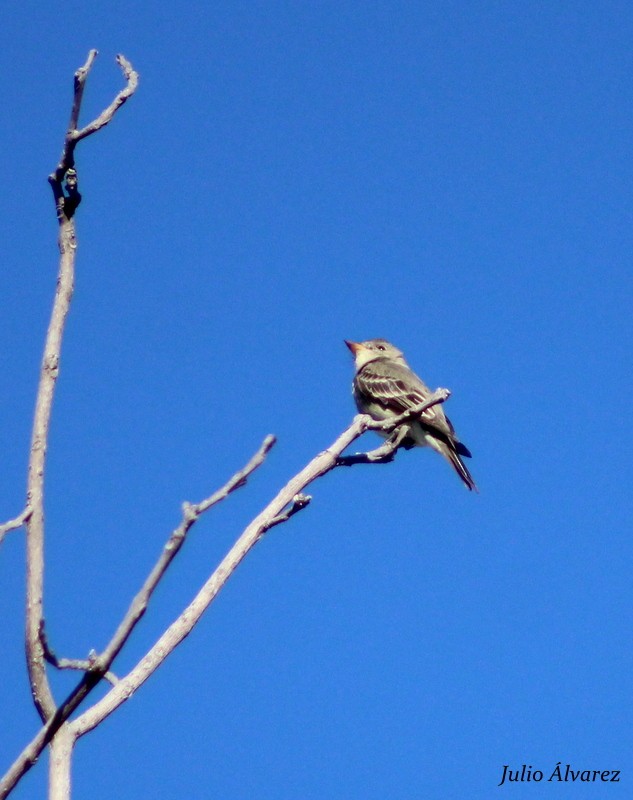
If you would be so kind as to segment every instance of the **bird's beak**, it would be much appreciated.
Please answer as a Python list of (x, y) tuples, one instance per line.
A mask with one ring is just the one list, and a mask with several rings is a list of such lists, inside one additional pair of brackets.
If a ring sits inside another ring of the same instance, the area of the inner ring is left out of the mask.
[(352, 342), (354, 341), (344, 340), (345, 343), (352, 353), (352, 354), (356, 355), (363, 347), (360, 343)]

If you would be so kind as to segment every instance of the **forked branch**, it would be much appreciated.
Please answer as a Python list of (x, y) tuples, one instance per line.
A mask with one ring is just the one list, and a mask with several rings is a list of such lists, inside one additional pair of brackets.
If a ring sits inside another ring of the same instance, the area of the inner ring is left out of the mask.
[[(320, 453), (284, 486), (278, 494), (247, 527), (189, 605), (171, 625), (148, 652), (126, 676), (122, 677), (102, 699), (66, 726), (67, 752), (72, 752), (72, 743), (94, 728), (128, 699), (153, 673), (192, 630), (241, 562), (264, 534), (273, 527), (286, 521), (308, 505), (311, 498), (302, 492), (320, 476), (346, 463), (341, 458), (344, 450), (369, 429), (390, 430), (404, 425), (413, 416), (432, 406), (445, 401), (450, 393), (441, 388), (424, 404), (389, 422), (376, 422), (366, 415), (357, 415), (351, 424), (329, 448)], [(78, 685), (17, 759), (0, 783), (0, 800), (4, 799), (19, 779), (35, 762), (47, 744), (108, 670), (120, 648), (132, 630), (131, 622), (139, 619), (147, 601), (142, 599), (150, 585), (156, 586), (156, 575), (165, 571), (157, 564), (110, 643), (101, 655), (93, 657), (90, 671), (86, 673)], [(259, 451), (244, 469), (236, 474), (220, 491), (195, 506), (185, 504), (181, 524), (174, 532), (165, 546), (159, 564), (173, 546), (180, 547), (185, 533), (202, 512), (243, 484), (248, 474), (259, 465), (274, 442), (273, 437), (267, 437)]]
[(138, 664), (109, 691), (107, 695), (70, 724), (70, 728), (78, 738), (94, 728), (132, 695), (151, 675), (190, 632), (227, 582), (237, 567), (264, 534), (273, 527), (289, 519), (309, 504), (312, 498), (302, 492), (318, 478), (340, 465), (349, 465), (340, 458), (350, 444), (369, 429), (404, 431), (404, 435), (393, 437), (391, 448), (394, 453), (406, 433), (406, 424), (409, 419), (427, 409), (446, 400), (451, 392), (439, 388), (428, 401), (389, 422), (378, 423), (366, 415), (358, 415), (350, 425), (329, 448), (320, 453), (282, 488), (280, 492), (246, 528), (190, 604), (170, 626)]
[(78, 142), (96, 132), (111, 122), (116, 112), (134, 93), (138, 86), (139, 76), (125, 56), (119, 54), (116, 58), (125, 79), (125, 86), (119, 91), (110, 105), (94, 120), (79, 130), (79, 118), (85, 85), (89, 73), (98, 54), (97, 50), (93, 49), (89, 53), (85, 64), (76, 71), (74, 77), (74, 93), (72, 109), (59, 163), (48, 179), (53, 189), (59, 217), (65, 216), (70, 220), (82, 199), (78, 189), (74, 153)]
[(48, 178), (53, 190), (59, 226), (60, 265), (55, 297), (45, 344), (38, 386), (29, 458), (27, 488), (27, 568), (26, 647), (28, 672), (34, 703), (43, 721), (51, 720), (57, 710), (46, 673), (44, 650), (40, 636), (43, 625), (44, 524), (44, 490), (46, 454), (52, 406), (59, 365), (63, 332), (73, 293), (76, 249), (74, 213), (81, 199), (74, 167), (74, 153), (77, 142), (110, 122), (116, 111), (135, 90), (139, 78), (123, 55), (117, 59), (123, 70), (126, 81), (126, 85), (102, 114), (86, 128), (77, 130), (85, 82), (97, 53), (92, 49), (85, 64), (75, 75), (73, 105), (60, 161), (56, 169)]
[[(0, 537), (26, 523), (27, 529), (27, 590), (26, 643), (28, 670), (34, 702), (44, 725), (0, 781), (0, 800), (7, 796), (49, 743), (55, 748), (52, 770), (56, 768), (61, 797), (69, 793), (70, 760), (75, 741), (100, 723), (134, 693), (188, 635), (247, 554), (269, 529), (285, 522), (307, 506), (312, 498), (302, 492), (315, 480), (338, 466), (389, 461), (406, 439), (409, 420), (436, 404), (446, 400), (450, 392), (439, 389), (427, 402), (390, 421), (378, 422), (360, 414), (327, 450), (320, 453), (285, 486), (244, 531), (186, 609), (126, 676), (117, 681), (109, 669), (148, 607), (151, 596), (186, 539), (187, 533), (203, 513), (244, 485), (249, 475), (262, 464), (275, 439), (267, 437), (251, 460), (218, 491), (198, 504), (184, 503), (181, 522), (168, 539), (158, 559), (105, 649), (82, 660), (57, 658), (46, 638), (43, 608), (44, 528), (44, 477), (48, 433), (65, 323), (73, 293), (76, 246), (74, 216), (81, 199), (75, 163), (76, 143), (105, 127), (138, 86), (138, 75), (123, 56), (116, 57), (126, 84), (102, 113), (84, 128), (78, 127), (85, 83), (98, 52), (91, 50), (84, 65), (75, 74), (73, 105), (60, 161), (49, 177), (55, 201), (59, 225), (60, 268), (55, 298), (46, 340), (38, 388), (28, 471), (27, 504), (21, 515), (0, 526)], [(46, 661), (61, 669), (80, 669), (84, 674), (75, 688), (59, 706), (54, 701), (46, 671)], [(391, 434), (383, 446), (368, 453), (342, 456), (347, 447), (362, 434), (373, 429)], [(95, 686), (105, 678), (114, 684), (105, 697), (72, 721), (68, 720)]]
[[(223, 487), (199, 503), (184, 503), (181, 522), (169, 537), (158, 559), (107, 646), (101, 654), (92, 654), (87, 661), (87, 668), (81, 680), (20, 755), (0, 781), (0, 800), (5, 798), (21, 778), (35, 763), (47, 745), (95, 686), (108, 675), (112, 663), (129, 637), (146, 610), (150, 599), (156, 587), (182, 546), (190, 529), (204, 513), (246, 484), (248, 478), (264, 461), (275, 442), (274, 436), (267, 436), (249, 462), (226, 482)], [(39, 641), (43, 651), (43, 658), (61, 668), (77, 668), (77, 662), (65, 659), (58, 659), (53, 653), (42, 629)], [(69, 758), (76, 736), (66, 737), (66, 752)]]

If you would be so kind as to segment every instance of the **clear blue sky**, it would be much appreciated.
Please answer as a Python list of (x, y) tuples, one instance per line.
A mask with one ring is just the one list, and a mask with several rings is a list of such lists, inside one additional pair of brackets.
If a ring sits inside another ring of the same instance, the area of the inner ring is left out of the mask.
[[(341, 340), (383, 336), (397, 343), (428, 384), (453, 389), (447, 411), (474, 456), (470, 465), (482, 494), (469, 494), (442, 459), (427, 451), (403, 453), (392, 466), (337, 471), (313, 487), (313, 505), (259, 543), (193, 634), (130, 703), (78, 746), (73, 774), (76, 797), (229, 798), (233, 800), (339, 800), (580, 797), (577, 784), (497, 786), (505, 763), (551, 772), (559, 761), (579, 769), (622, 769), (622, 783), (584, 789), (593, 797), (632, 797), (631, 494), (632, 201), (633, 9), (628, 2), (266, 3), (71, 2), (9, 2), (0, 35), (4, 184), (0, 230), (3, 245), (0, 518), (14, 516), (21, 508), (34, 393), (57, 267), (55, 216), (46, 177), (57, 161), (70, 108), (72, 75), (93, 46), (101, 50), (86, 91), (84, 123), (109, 101), (122, 82), (113, 57), (123, 51), (141, 73), (140, 91), (109, 128), (77, 149), (81, 188), (77, 287), (63, 353), (48, 460), (46, 605), (49, 634), (58, 653), (76, 658), (104, 645), (177, 520), (182, 500), (201, 500), (246, 461), (267, 432), (278, 434), (278, 445), (250, 485), (199, 523), (114, 671), (125, 673), (187, 603), (245, 524), (292, 475), (352, 420), (351, 359)], [(14, 533), (1, 548), (0, 771), (37, 729), (23, 662), (23, 539)], [(44, 797), (44, 762), (26, 778), (15, 798)], [(59, 698), (75, 681), (66, 673), (53, 680)]]

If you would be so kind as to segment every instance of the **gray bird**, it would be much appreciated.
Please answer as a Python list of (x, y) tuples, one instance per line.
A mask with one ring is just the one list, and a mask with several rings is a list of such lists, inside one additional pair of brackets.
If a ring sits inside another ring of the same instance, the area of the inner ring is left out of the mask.
[[(352, 392), (358, 410), (377, 420), (387, 420), (397, 416), (429, 399), (433, 393), (409, 367), (401, 351), (385, 339), (372, 339), (360, 343), (344, 340), (354, 356), (356, 372), (353, 381)], [(470, 451), (456, 436), (453, 426), (444, 413), (442, 406), (438, 404), (428, 409), (415, 418), (406, 423), (410, 429), (402, 445), (408, 449), (415, 446), (430, 446), (447, 459), (469, 490), (479, 490), (460, 456), (471, 457)]]

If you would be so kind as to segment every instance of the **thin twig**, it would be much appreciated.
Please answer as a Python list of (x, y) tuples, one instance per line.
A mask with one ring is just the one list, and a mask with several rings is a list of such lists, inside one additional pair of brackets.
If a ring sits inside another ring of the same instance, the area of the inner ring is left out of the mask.
[(378, 464), (389, 463), (395, 458), (395, 454), (409, 434), (410, 426), (403, 422), (389, 437), (382, 445), (370, 451), (340, 456), (337, 460), (337, 466), (351, 466), (362, 463), (367, 464), (371, 463)]
[[(60, 670), (68, 669), (86, 672), (91, 671), (95, 668), (96, 651), (92, 650), (87, 659), (78, 659), (58, 658), (50, 646), (44, 624), (40, 632), (40, 637), (44, 653), (44, 657), (48, 663)], [(117, 677), (113, 672), (109, 671), (104, 674), (104, 679), (114, 685), (119, 681)]]
[[(73, 659), (61, 658), (54, 661), (47, 659), (47, 661), (60, 670), (72, 670), (84, 672), (89, 672), (95, 670), (95, 663), (94, 659)], [(103, 674), (103, 678), (113, 686), (119, 682), (119, 678), (113, 672), (108, 670)]]
[(112, 638), (102, 653), (95, 658), (93, 672), (103, 672), (109, 668), (146, 610), (150, 599), (159, 582), (184, 543), (187, 533), (203, 513), (226, 498), (233, 492), (245, 485), (249, 476), (262, 464), (276, 441), (274, 436), (268, 435), (248, 463), (240, 470), (220, 489), (204, 500), (196, 504), (184, 503), (182, 520), (167, 541), (157, 562), (133, 601)]
[(73, 136), (75, 144), (84, 138), (96, 132), (109, 123), (118, 109), (132, 96), (138, 87), (139, 77), (138, 73), (134, 70), (130, 62), (121, 54), (116, 56), (116, 60), (122, 71), (127, 85), (119, 92), (111, 104), (97, 118), (80, 130), (75, 130)]
[(277, 525), (287, 521), (293, 516), (307, 506), (312, 501), (312, 496), (301, 493), (296, 495), (287, 509), (272, 519), (268, 527), (268, 530)]
[(0, 545), (9, 531), (17, 530), (25, 524), (31, 513), (31, 509), (28, 505), (19, 515), (14, 518), (9, 520), (0, 526)]

